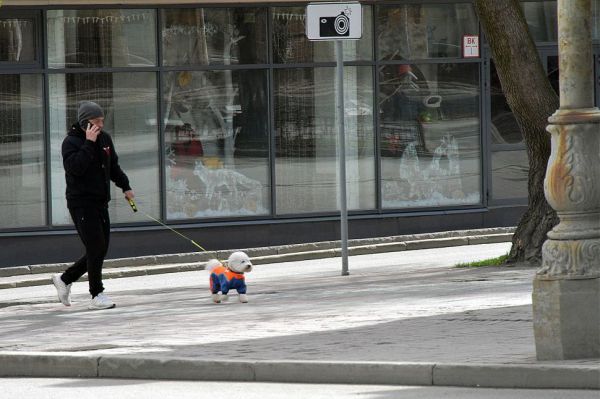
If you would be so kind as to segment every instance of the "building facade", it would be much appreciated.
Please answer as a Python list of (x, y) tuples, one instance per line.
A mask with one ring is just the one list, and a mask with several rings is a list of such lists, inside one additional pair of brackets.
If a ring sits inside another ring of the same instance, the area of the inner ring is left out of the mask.
[[(146, 214), (170, 224), (209, 249), (236, 248), (339, 239), (339, 200), (334, 43), (310, 41), (305, 36), (305, 2), (99, 1), (91, 5), (83, 1), (5, 0), (0, 9), (0, 244), (0, 266), (67, 261), (81, 251), (66, 208), (64, 178), (60, 147), (66, 132), (75, 119), (78, 101), (91, 100), (102, 105), (106, 113), (106, 130), (112, 133), (122, 166), (132, 182), (140, 212), (134, 214), (113, 186), (110, 211), (115, 231), (109, 257), (193, 251), (187, 242), (158, 226)], [(515, 225), (527, 204), (527, 159), (523, 138), (503, 95), (471, 1), (414, 0), (410, 1), (363, 1), (363, 38), (344, 43), (345, 74), (344, 79), (349, 238), (357, 238), (443, 230)], [(522, 5), (548, 75), (557, 89), (556, 1), (525, 1)], [(481, 37), (480, 56), (464, 56), (463, 37), (471, 35)], [(594, 2), (594, 40), (600, 39), (600, 0)], [(596, 66), (600, 65), (600, 47), (596, 47)]]

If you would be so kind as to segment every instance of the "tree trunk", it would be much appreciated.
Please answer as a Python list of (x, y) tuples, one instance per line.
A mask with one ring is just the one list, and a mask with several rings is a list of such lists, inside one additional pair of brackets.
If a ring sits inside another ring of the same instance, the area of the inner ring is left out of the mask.
[(475, 0), (475, 7), (490, 47), (502, 88), (508, 103), (521, 129), (526, 143), (529, 162), (528, 189), (528, 208), (519, 223), (513, 238), (508, 263), (527, 262), (537, 265), (541, 262), (541, 246), (546, 239), (546, 233), (558, 223), (558, 217), (545, 198), (543, 184), (550, 151), (550, 137), (546, 130), (548, 119), (559, 107), (559, 98), (553, 90), (545, 73), (518, 0)]

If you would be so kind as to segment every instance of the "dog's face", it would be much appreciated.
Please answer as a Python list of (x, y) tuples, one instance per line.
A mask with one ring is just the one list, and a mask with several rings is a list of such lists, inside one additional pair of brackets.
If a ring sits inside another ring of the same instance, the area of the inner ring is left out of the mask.
[(234, 252), (229, 256), (228, 261), (228, 268), (233, 271), (239, 273), (251, 272), (253, 266), (247, 254), (243, 252)]

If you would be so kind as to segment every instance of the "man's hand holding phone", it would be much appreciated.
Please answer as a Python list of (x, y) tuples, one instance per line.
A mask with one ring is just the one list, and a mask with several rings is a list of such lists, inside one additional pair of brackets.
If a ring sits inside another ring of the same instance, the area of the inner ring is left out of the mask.
[(91, 141), (94, 142), (96, 141), (98, 135), (100, 134), (101, 130), (99, 126), (92, 124), (88, 122), (86, 128), (86, 139)]

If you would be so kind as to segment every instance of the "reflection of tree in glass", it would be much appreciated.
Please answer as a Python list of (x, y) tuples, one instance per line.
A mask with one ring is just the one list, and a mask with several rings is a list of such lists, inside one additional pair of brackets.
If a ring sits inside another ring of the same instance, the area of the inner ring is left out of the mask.
[(33, 22), (25, 19), (0, 19), (0, 61), (15, 62), (32, 60), (33, 43), (31, 39), (33, 32)]
[(273, 18), (274, 22), (273, 29), (273, 55), (274, 61), (279, 63), (308, 62), (313, 61), (313, 44), (306, 38), (305, 27), (305, 9), (301, 7), (279, 7), (273, 9)]
[(404, 5), (398, 6), (382, 8), (379, 15), (380, 27), (379, 33), (380, 53), (380, 58), (390, 60), (419, 59), (423, 59), (428, 57), (428, 42), (427, 21), (425, 17), (425, 7), (421, 5)]
[(490, 129), (492, 136), (493, 144), (515, 144), (522, 143), (524, 139), (520, 128), (510, 108), (503, 92), (494, 62), (492, 59), (490, 70), (490, 78), (491, 118), (492, 124)]
[[(172, 126), (168, 126), (168, 130), (175, 131), (177, 126), (184, 126), (187, 122), (196, 133), (197, 139), (202, 140), (210, 156), (223, 156), (227, 159), (232, 159), (236, 135), (240, 129), (234, 127), (234, 114), (239, 113), (238, 96), (239, 90), (237, 82), (233, 82), (232, 71), (208, 71), (206, 72), (182, 72), (169, 74), (171, 115)], [(222, 145), (216, 146), (218, 140)], [(223, 153), (219, 153), (219, 149), (223, 149)]]
[[(184, 71), (177, 74), (170, 74), (171, 78), (168, 84), (166, 115), (176, 114), (179, 119), (183, 119), (182, 111), (189, 112), (188, 121), (202, 139), (223, 140), (223, 154), (211, 154), (221, 155), (232, 162), (236, 134), (240, 131), (233, 126), (234, 112), (240, 106), (236, 104), (239, 90), (232, 77), (233, 71), (225, 70), (221, 72), (192, 73)], [(231, 65), (234, 61), (234, 53), (237, 53), (238, 43), (245, 38), (236, 26), (234, 13), (229, 10), (222, 10), (210, 13), (210, 17), (218, 24), (208, 21), (204, 10), (199, 9), (191, 13), (187, 9), (185, 13), (176, 12), (167, 23), (169, 30), (163, 31), (163, 41), (177, 52), (177, 59), (183, 58), (184, 63), (207, 64), (211, 62), (210, 56), (217, 53), (212, 47), (216, 42), (221, 44), (223, 65)], [(195, 28), (184, 32), (183, 36), (188, 38), (182, 43), (173, 43), (173, 39), (182, 35), (168, 36), (173, 32), (186, 28)], [(216, 36), (220, 36), (220, 40), (216, 40)]]

